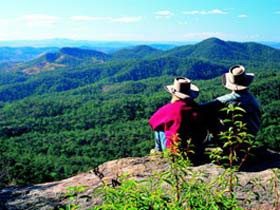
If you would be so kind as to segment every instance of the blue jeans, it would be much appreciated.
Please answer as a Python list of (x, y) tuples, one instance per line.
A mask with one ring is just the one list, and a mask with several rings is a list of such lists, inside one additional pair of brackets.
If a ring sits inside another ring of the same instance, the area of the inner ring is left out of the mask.
[(158, 151), (162, 151), (166, 149), (166, 137), (164, 132), (162, 131), (156, 131), (154, 132), (155, 136), (155, 150)]

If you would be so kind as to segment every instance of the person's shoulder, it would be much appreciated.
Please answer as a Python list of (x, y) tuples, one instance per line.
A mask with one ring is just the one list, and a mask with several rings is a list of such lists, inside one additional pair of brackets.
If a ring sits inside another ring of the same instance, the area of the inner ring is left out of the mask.
[(227, 94), (226, 94), (216, 98), (216, 100), (224, 104), (225, 103), (230, 102), (235, 100), (240, 96), (234, 92), (231, 93)]
[(167, 109), (171, 107), (172, 107), (172, 103), (168, 103), (166, 104), (165, 104), (159, 108), (159, 110), (162, 109)]
[(196, 101), (189, 99), (191, 100), (179, 100), (174, 103), (174, 106), (179, 107), (184, 107), (188, 106), (191, 107), (195, 107), (199, 105), (195, 102)]
[(223, 102), (222, 104), (219, 100), (215, 99), (207, 102), (201, 103), (199, 105), (199, 110), (208, 114), (212, 114), (214, 113), (206, 113), (208, 112), (215, 112), (221, 108), (222, 108), (223, 104)]

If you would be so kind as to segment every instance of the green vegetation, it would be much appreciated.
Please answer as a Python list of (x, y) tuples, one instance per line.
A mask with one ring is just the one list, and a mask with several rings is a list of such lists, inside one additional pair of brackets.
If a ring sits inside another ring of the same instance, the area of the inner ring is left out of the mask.
[[(110, 183), (106, 183), (102, 180), (103, 176), (96, 174), (104, 185), (94, 190), (94, 197), (101, 197), (102, 203), (91, 208), (95, 210), (117, 209), (173, 209), (177, 210), (192, 209), (209, 209), (240, 210), (249, 205), (258, 196), (258, 192), (253, 190), (249, 193), (240, 182), (235, 172), (246, 158), (250, 149), (253, 145), (253, 136), (246, 132), (246, 127), (242, 122), (243, 115), (245, 111), (242, 108), (231, 105), (221, 110), (227, 112), (227, 118), (222, 120), (228, 124), (228, 129), (221, 133), (220, 138), (222, 142), (222, 146), (211, 151), (210, 156), (213, 161), (218, 163), (222, 160), (228, 161), (229, 166), (219, 176), (209, 176), (208, 172), (199, 170), (197, 171), (190, 167), (192, 164), (189, 158), (189, 154), (193, 153), (192, 149), (191, 139), (187, 140), (187, 150), (179, 151), (181, 139), (173, 148), (171, 153), (168, 149), (161, 154), (157, 154), (159, 158), (163, 158), (167, 160), (168, 166), (163, 172), (156, 173), (147, 179), (137, 181), (127, 178), (123, 175)], [(78, 200), (79, 193), (83, 192), (88, 188), (84, 186), (79, 187), (70, 187), (66, 196), (70, 197), (71, 203), (65, 206), (65, 209), (73, 210), (79, 209)], [(279, 170), (274, 169), (273, 172), (276, 177), (272, 177), (269, 184), (271, 188), (269, 195), (272, 199), (271, 203), (276, 210), (279, 206), (279, 195), (277, 189), (277, 184), (279, 181)], [(254, 179), (247, 183), (255, 182), (257, 186), (265, 188), (263, 184), (259, 183)], [(243, 153), (238, 153), (240, 145), (246, 151)], [(242, 192), (246, 196), (241, 199), (238, 197)], [(220, 151), (219, 154), (215, 151)]]
[(167, 152), (165, 156), (169, 161), (169, 169), (163, 173), (157, 174), (148, 179), (140, 181), (128, 180), (124, 178), (120, 179), (119, 186), (111, 186), (105, 185), (94, 193), (100, 195), (101, 193), (103, 203), (99, 206), (92, 207), (96, 210), (101, 209), (167, 209), (183, 210), (186, 209), (230, 209), (234, 210), (241, 209), (238, 205), (237, 200), (235, 196), (230, 196), (225, 192), (228, 192), (228, 185), (225, 176), (214, 179), (209, 182), (204, 181), (202, 177), (207, 175), (202, 172), (196, 172), (191, 169), (189, 161), (178, 154), (171, 154)]
[[(153, 56), (144, 59), (129, 58), (129, 53), (125, 59), (107, 60), (101, 63), (91, 62), (88, 53), (92, 56), (91, 52), (85, 51), (79, 53), (71, 51), (71, 57), (78, 57), (73, 63), (66, 62), (67, 67), (58, 67), (54, 70), (28, 75), (22, 73), (23, 68), (38, 65), (37, 60), (21, 65), (17, 71), (0, 71), (0, 174), (0, 184), (29, 184), (61, 179), (92, 168), (108, 160), (131, 156), (145, 156), (153, 146), (153, 135), (147, 121), (154, 111), (168, 101), (171, 97), (162, 89), (163, 85), (171, 84), (175, 75), (183, 75), (197, 80), (193, 82), (200, 87), (201, 93), (197, 101), (201, 102), (210, 100), (227, 92), (222, 86), (219, 78), (213, 78), (226, 71), (230, 64), (240, 63), (240, 60), (234, 60), (230, 57), (220, 61), (208, 59), (202, 55), (213, 48), (204, 46), (202, 54), (196, 58), (181, 54), (176, 57), (176, 53), (181, 52), (181, 47), (163, 53), (155, 51)], [(279, 138), (280, 134), (279, 117), (280, 98), (279, 93), (280, 82), (279, 65), (274, 62), (277, 57), (273, 58), (265, 57), (280, 51), (274, 49), (262, 55), (268, 60), (260, 62), (251, 58), (244, 64), (250, 72), (256, 72), (256, 77), (250, 90), (258, 97), (263, 109), (262, 128), (256, 140), (272, 149), (280, 151)], [(81, 59), (81, 55), (87, 57), (86, 59)], [(64, 48), (60, 53), (66, 53)], [(222, 44), (228, 43), (220, 40)], [(225, 56), (221, 51), (220, 56)], [(191, 46), (185, 46), (186, 50)], [(45, 61), (46, 57), (40, 57)], [(52, 64), (57, 64), (55, 60)]]
[(144, 45), (140, 45), (140, 46), (133, 47), (122, 49), (112, 54), (112, 57), (115, 59), (130, 59), (132, 58), (136, 59), (137, 58), (142, 59), (146, 57), (151, 57), (155, 55), (160, 54), (161, 51), (156, 49), (149, 46)]
[(223, 164), (223, 161), (226, 160), (226, 166), (233, 170), (234, 165), (237, 165), (237, 169), (241, 168), (244, 163), (249, 155), (250, 151), (256, 143), (255, 141), (255, 136), (247, 133), (247, 129), (246, 124), (242, 120), (243, 116), (246, 111), (240, 107), (237, 107), (231, 104), (227, 107), (223, 107), (221, 111), (226, 113), (227, 118), (222, 120), (224, 125), (227, 129), (219, 133), (219, 145), (215, 145), (217, 146), (210, 155), (210, 157), (220, 164)]

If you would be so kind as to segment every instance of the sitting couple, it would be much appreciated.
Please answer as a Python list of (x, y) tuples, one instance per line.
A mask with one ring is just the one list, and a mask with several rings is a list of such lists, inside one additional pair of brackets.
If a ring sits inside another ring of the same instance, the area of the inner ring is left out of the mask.
[(224, 87), (232, 91), (230, 94), (224, 95), (204, 104), (197, 104), (194, 100), (199, 94), (199, 88), (193, 84), (191, 82), (188, 78), (182, 77), (175, 78), (173, 85), (165, 86), (166, 91), (170, 93), (172, 97), (171, 102), (158, 109), (149, 120), (150, 127), (155, 131), (155, 151), (162, 151), (168, 148), (172, 150), (175, 145), (179, 144), (179, 149), (182, 150), (186, 149), (188, 139), (192, 139), (191, 143), (194, 147), (195, 157), (199, 157), (203, 154), (205, 146), (205, 142), (210, 133), (216, 137), (220, 130), (217, 120), (220, 116), (220, 109), (229, 105), (230, 104), (238, 105), (245, 110), (244, 120), (247, 125), (247, 132), (255, 136), (259, 130), (261, 113), (260, 111), (260, 107), (255, 97), (250, 93), (248, 88), (254, 77), (254, 74), (246, 73), (244, 67), (240, 65), (237, 65), (230, 68), (228, 73), (227, 73), (222, 76), (222, 83)]

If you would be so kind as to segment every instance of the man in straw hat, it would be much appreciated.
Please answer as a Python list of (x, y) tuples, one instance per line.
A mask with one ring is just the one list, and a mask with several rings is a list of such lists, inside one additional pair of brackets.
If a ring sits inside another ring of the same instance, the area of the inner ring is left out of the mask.
[(198, 104), (194, 100), (199, 94), (199, 88), (193, 84), (191, 82), (188, 78), (182, 77), (175, 77), (173, 85), (165, 86), (165, 90), (170, 93), (172, 97), (171, 102), (163, 106), (156, 111), (149, 120), (149, 124), (156, 134), (156, 150), (161, 151), (167, 148), (172, 150), (172, 148), (176, 143), (180, 143), (180, 149), (184, 149), (187, 145), (187, 140), (191, 138), (193, 144), (199, 150), (198, 154), (202, 149), (202, 143), (206, 135), (206, 130), (201, 122), (200, 113)]
[(243, 120), (247, 126), (247, 132), (255, 136), (260, 128), (261, 116), (260, 106), (258, 102), (255, 97), (251, 94), (249, 90), (249, 86), (252, 82), (254, 78), (254, 74), (250, 73), (246, 73), (244, 66), (240, 65), (235, 65), (230, 68), (228, 73), (222, 74), (222, 83), (224, 87), (232, 91), (231, 93), (221, 96), (212, 101), (202, 105), (203, 108), (206, 114), (209, 118), (208, 121), (208, 125), (212, 126), (212, 131), (214, 135), (217, 134), (223, 129), (221, 125), (214, 128), (215, 122), (214, 124), (215, 118), (219, 117), (219, 110), (222, 108), (231, 104), (238, 106), (244, 109), (247, 113), (244, 113)]

